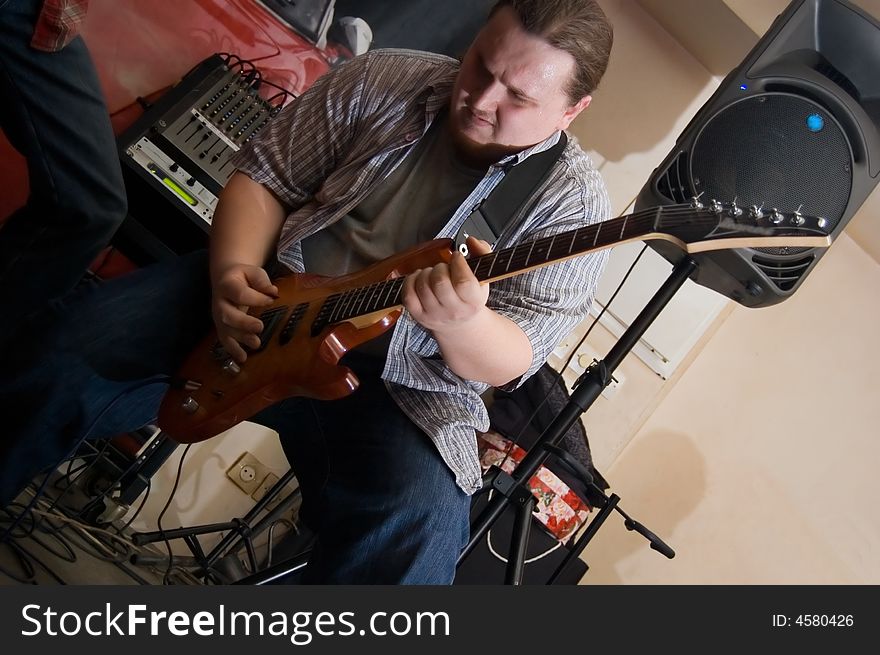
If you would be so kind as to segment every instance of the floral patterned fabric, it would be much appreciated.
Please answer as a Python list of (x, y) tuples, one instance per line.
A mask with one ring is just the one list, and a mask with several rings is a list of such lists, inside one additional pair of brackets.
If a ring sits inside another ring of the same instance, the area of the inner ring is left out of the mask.
[[(550, 534), (563, 543), (569, 539), (587, 520), (591, 507), (573, 491), (558, 477), (542, 465), (529, 481), (530, 488), (537, 501), (534, 516)], [(524, 458), (526, 451), (498, 433), (491, 430), (485, 433), (477, 433), (478, 448), (481, 467), (484, 472), (495, 464), (507, 473), (511, 473), (519, 462)]]

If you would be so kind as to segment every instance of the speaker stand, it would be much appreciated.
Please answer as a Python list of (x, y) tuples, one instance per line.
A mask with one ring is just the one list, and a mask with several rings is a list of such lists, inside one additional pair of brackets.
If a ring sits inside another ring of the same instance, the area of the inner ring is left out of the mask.
[(549, 584), (556, 580), (567, 564), (583, 550), (612, 511), (618, 511), (624, 517), (626, 529), (636, 531), (650, 541), (650, 546), (671, 559), (675, 552), (641, 524), (633, 520), (618, 507), (619, 497), (614, 493), (609, 499), (593, 481), (588, 471), (560, 448), (559, 444), (572, 425), (587, 411), (611, 380), (612, 374), (679, 289), (698, 266), (690, 256), (685, 256), (673, 269), (669, 277), (653, 296), (603, 360), (595, 363), (587, 369), (577, 381), (568, 402), (510, 475), (494, 467), (487, 473), (482, 490), (498, 491), (471, 526), (471, 536), (459, 558), (459, 564), (467, 557), (509, 506), (515, 506), (517, 513), (508, 561), (505, 584), (521, 585), (526, 544), (535, 500), (528, 486), (528, 481), (551, 454), (555, 454), (564, 465), (584, 480), (591, 492), (590, 504), (601, 509), (551, 577)]

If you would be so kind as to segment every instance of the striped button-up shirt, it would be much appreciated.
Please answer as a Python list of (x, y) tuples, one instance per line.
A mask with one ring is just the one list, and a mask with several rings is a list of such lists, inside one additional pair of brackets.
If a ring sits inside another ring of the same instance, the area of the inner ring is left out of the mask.
[[(356, 58), (322, 77), (299, 98), (285, 107), (257, 138), (235, 156), (237, 168), (272, 191), (290, 210), (281, 231), (277, 250), (278, 260), (295, 272), (304, 271), (301, 240), (346, 215), (403, 161), (440, 111), (448, 106), (459, 65), (455, 60), (440, 55), (402, 50), (377, 50)], [(481, 395), (489, 385), (460, 378), (445, 365), (434, 337), (404, 311), (394, 330), (382, 376), (395, 403), (432, 439), (462, 489), (469, 494), (481, 487), (475, 431), (487, 431), (490, 422)], [(608, 256), (604, 251), (545, 266), (491, 284), (488, 307), (518, 324), (532, 344), (533, 360), (525, 375), (504, 387), (511, 390), (536, 371), (562, 339), (588, 314), (594, 289)], [(572, 137), (543, 185), (508, 223), (495, 247), (502, 248), (608, 219), (610, 206), (603, 180)], [(556, 144), (560, 136), (558, 132), (541, 143), (493, 165), (437, 236), (454, 237), (473, 208), (483, 200), (504, 176), (506, 168)]]

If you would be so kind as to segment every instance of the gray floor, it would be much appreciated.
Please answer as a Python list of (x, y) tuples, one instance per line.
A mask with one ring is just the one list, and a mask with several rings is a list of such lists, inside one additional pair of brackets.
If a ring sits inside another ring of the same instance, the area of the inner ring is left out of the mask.
[[(14, 520), (10, 515), (23, 517), (15, 526), (12, 539), (4, 539), (0, 545), (0, 585), (35, 584), (109, 585), (220, 584), (240, 580), (248, 576), (251, 570), (263, 570), (269, 563), (285, 561), (307, 546), (308, 534), (283, 517), (298, 506), (298, 494), (292, 493), (262, 512), (240, 518), (250, 522), (253, 564), (241, 539), (231, 540), (211, 559), (210, 576), (204, 577), (193, 554), (192, 547), (201, 548), (194, 537), (189, 547), (172, 532), (176, 555), (174, 568), (168, 568), (168, 546), (164, 540), (142, 539), (151, 543), (135, 544), (132, 537), (146, 537), (132, 532), (121, 519), (127, 509), (116, 512), (121, 518), (108, 524), (103, 523), (117, 506), (96, 494), (94, 481), (77, 479), (73, 485), (66, 481), (73, 478), (61, 467), (44, 486), (39, 478), (8, 507), (0, 523), (0, 535), (5, 535)], [(273, 532), (272, 525), (283, 524), (290, 528)], [(43, 486), (39, 501), (34, 501), (35, 491)], [(270, 539), (276, 547), (268, 548)]]

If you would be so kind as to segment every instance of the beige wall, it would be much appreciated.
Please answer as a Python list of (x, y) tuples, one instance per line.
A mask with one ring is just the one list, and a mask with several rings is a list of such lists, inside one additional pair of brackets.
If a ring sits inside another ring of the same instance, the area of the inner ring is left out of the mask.
[[(693, 115), (713, 93), (720, 80), (713, 76), (636, 3), (629, 0), (605, 0), (601, 4), (615, 27), (615, 43), (608, 71), (588, 110), (577, 119), (571, 128), (602, 174), (608, 187), (614, 214), (618, 215), (627, 209), (653, 170), (674, 146), (677, 137)], [(601, 471), (611, 465), (670, 386), (633, 355), (618, 368), (618, 376), (626, 379), (612, 399), (600, 397), (583, 419), (589, 435), (594, 459)], [(582, 352), (604, 356), (616, 341), (601, 325), (595, 328)], [(587, 328), (588, 320), (572, 334), (563, 349), (566, 355)], [(654, 291), (663, 280), (642, 280), (637, 283)], [(558, 366), (562, 360), (551, 357), (551, 364)], [(571, 384), (574, 376), (567, 372), (566, 377)], [(647, 299), (650, 291), (641, 293)]]
[(714, 92), (720, 80), (712, 75), (632, 0), (606, 0), (601, 3), (614, 26), (615, 42), (608, 70), (590, 106), (569, 128), (593, 159), (608, 185), (614, 215), (622, 213), (632, 202), (651, 172), (674, 145), (676, 138), (694, 114)]
[[(178, 487), (162, 520), (163, 529), (227, 522), (242, 517), (253, 507), (255, 500), (231, 482), (226, 473), (246, 450), (254, 456), (272, 473), (281, 478), (289, 468), (275, 431), (244, 421), (218, 437), (193, 445), (185, 457)], [(151, 480), (151, 491), (142, 511), (132, 524), (132, 529), (138, 531), (152, 531), (157, 529), (157, 519), (169, 498), (185, 448), (181, 445)], [(224, 534), (218, 532), (203, 535), (200, 540), (205, 550), (213, 547)], [(189, 555), (189, 548), (180, 540), (172, 540), (172, 551), (178, 554)], [(279, 537), (286, 529), (282, 524), (274, 534)], [(266, 536), (265, 532), (256, 542), (261, 545)], [(139, 500), (132, 505), (132, 513), (139, 504)]]
[(832, 248), (793, 297), (776, 307), (754, 310), (737, 307), (606, 473), (627, 512), (663, 537), (678, 551), (671, 561), (648, 549), (641, 537), (625, 531), (619, 521), (609, 521), (584, 556), (592, 567), (583, 582), (641, 584), (660, 583), (843, 584), (880, 582), (880, 522), (875, 504), (880, 492), (876, 469), (880, 456), (880, 351), (876, 339), (880, 310), (880, 265), (845, 235)]

